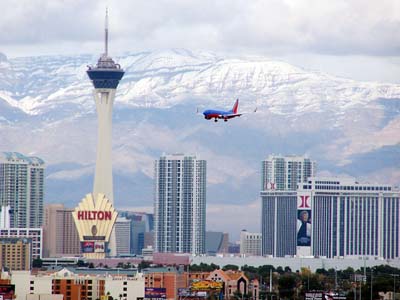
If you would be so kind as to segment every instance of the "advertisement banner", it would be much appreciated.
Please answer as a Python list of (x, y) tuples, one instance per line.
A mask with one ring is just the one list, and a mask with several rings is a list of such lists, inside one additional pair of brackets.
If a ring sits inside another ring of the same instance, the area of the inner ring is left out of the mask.
[(197, 298), (206, 298), (208, 297), (208, 293), (205, 291), (195, 291), (185, 288), (179, 288), (178, 291), (178, 295), (179, 297), (188, 298), (192, 297)]
[(203, 280), (199, 281), (196, 281), (192, 282), (191, 286), (191, 290), (200, 291), (205, 291), (215, 289), (222, 289), (223, 287), (223, 283), (210, 280)]
[(145, 291), (145, 299), (149, 299), (153, 300), (160, 299), (166, 299), (166, 288), (147, 288), (146, 286)]
[(305, 300), (345, 300), (348, 298), (343, 294), (335, 292), (334, 292), (314, 291), (310, 291), (305, 293)]
[(311, 210), (298, 210), (297, 213), (297, 246), (307, 246), (307, 247), (311, 246), (311, 234), (312, 230), (311, 217)]
[(95, 243), (91, 241), (86, 241), (88, 242), (81, 242), (82, 249), (82, 253), (94, 253), (94, 248), (95, 250), (94, 245)]
[(104, 242), (100, 242), (96, 241), (95, 243), (94, 241), (94, 252), (97, 253), (104, 253), (105, 251), (105, 244)]
[[(297, 247), (311, 247), (312, 235), (312, 210), (311, 195), (306, 193), (299, 193), (297, 199)], [(305, 251), (308, 252), (310, 251)]]

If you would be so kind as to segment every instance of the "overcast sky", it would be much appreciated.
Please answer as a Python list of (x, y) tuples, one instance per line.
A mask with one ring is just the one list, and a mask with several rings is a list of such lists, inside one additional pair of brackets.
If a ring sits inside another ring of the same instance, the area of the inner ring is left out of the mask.
[(0, 19), (0, 51), (10, 57), (36, 55), (60, 54), (101, 53), (102, 49), (104, 16), (105, 7), (109, 6), (110, 16), (110, 53), (119, 54), (129, 51), (144, 51), (157, 49), (178, 48), (198, 49), (232, 55), (261, 55), (284, 60), (309, 69), (316, 69), (338, 75), (361, 80), (373, 80), (400, 83), (400, 0), (191, 0), (26, 0), (1, 0), (2, 8), (2, 15)]

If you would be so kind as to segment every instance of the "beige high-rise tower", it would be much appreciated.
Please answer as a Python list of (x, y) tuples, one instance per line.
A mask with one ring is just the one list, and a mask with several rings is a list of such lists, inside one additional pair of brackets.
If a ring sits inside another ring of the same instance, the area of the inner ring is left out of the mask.
[(72, 215), (73, 209), (65, 208), (63, 204), (49, 204), (45, 206), (43, 233), (43, 257), (50, 257), (76, 256), (81, 254), (79, 237)]

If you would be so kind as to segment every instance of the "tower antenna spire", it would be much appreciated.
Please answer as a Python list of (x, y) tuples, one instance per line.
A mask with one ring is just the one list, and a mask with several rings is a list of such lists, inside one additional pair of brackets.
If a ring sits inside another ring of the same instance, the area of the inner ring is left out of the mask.
[(106, 7), (105, 24), (105, 55), (107, 58), (108, 54), (108, 7)]

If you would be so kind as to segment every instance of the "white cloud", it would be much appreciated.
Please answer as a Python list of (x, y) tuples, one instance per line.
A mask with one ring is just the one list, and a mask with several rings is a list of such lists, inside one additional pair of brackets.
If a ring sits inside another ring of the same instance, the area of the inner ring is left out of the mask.
[(113, 48), (130, 50), (179, 47), (208, 49), (232, 52), (249, 51), (274, 54), (304, 52), (334, 54), (398, 55), (400, 51), (400, 37), (397, 33), (400, 23), (400, 2), (396, 0), (372, 1), (354, 0), (350, 1), (308, 0), (297, 1), (289, 0), (258, 0), (250, 1), (240, 0), (204, 1), (160, 0), (137, 1), (119, 0), (99, 1), (93, 0), (53, 1), (48, 0), (22, 1), (2, 0), (4, 9), (0, 21), (0, 29), (4, 34), (0, 36), (0, 41), (5, 49), (15, 49), (22, 45), (47, 46), (59, 52), (89, 50), (94, 51), (100, 47), (103, 22), (104, 9), (107, 4), (110, 9), (110, 23)]

